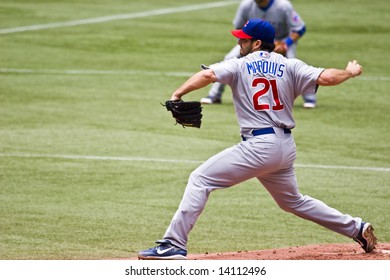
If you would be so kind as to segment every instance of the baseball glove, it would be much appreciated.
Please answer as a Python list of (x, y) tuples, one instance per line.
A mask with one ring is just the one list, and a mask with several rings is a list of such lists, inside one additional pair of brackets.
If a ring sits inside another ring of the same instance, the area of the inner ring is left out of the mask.
[(197, 101), (175, 101), (169, 100), (165, 102), (165, 106), (168, 111), (171, 111), (173, 117), (177, 121), (175, 122), (180, 124), (184, 127), (195, 127), (200, 128), (201, 124), (202, 114), (201, 115), (202, 110), (201, 103)]

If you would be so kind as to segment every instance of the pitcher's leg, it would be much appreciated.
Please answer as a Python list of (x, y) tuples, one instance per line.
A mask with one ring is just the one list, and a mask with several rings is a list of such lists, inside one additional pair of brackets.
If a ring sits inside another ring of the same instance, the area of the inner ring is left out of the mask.
[(294, 169), (292, 167), (287, 170), (260, 178), (259, 179), (269, 192), (280, 207), (284, 210), (300, 217), (314, 222), (326, 228), (351, 238), (355, 237), (359, 231), (362, 219), (358, 217), (354, 218), (347, 214), (342, 213), (319, 200), (306, 195), (302, 195), (299, 191)]
[(245, 158), (243, 156), (244, 152), (240, 144), (227, 149), (212, 157), (191, 173), (181, 202), (163, 238), (172, 241), (172, 244), (185, 250), (188, 239), (188, 235), (204, 208), (209, 196), (210, 192), (219, 189), (229, 187), (248, 179), (254, 177), (255, 172), (258, 172), (255, 167), (249, 168)]
[(181, 202), (178, 208), (171, 221), (171, 222), (164, 235), (164, 239), (167, 239), (171, 241), (173, 245), (186, 250), (186, 246), (188, 239), (188, 235), (191, 230), (202, 212), (208, 199), (209, 194), (213, 189), (198, 183), (197, 179), (196, 170), (191, 175), (188, 182), (186, 189)]
[(170, 240), (172, 244), (185, 250), (188, 239), (188, 235), (202, 212), (208, 199), (210, 192), (219, 189), (227, 188), (249, 179), (257, 176), (262, 168), (260, 164), (253, 164), (254, 159), (247, 155), (249, 154), (256, 158), (261, 151), (256, 154), (247, 150), (254, 147), (248, 142), (239, 144), (227, 149), (212, 157), (200, 166), (191, 174), (181, 202), (163, 238)]

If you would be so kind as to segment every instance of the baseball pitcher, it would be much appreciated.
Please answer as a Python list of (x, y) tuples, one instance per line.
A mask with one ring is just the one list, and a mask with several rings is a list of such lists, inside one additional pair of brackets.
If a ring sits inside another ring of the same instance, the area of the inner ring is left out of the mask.
[(172, 94), (171, 101), (180, 101), (184, 95), (208, 85), (213, 82), (220, 82), (228, 85), (232, 88), (234, 105), (242, 139), (240, 143), (213, 156), (191, 173), (181, 202), (162, 239), (157, 241), (158, 246), (139, 252), (139, 259), (186, 259), (188, 236), (203, 210), (211, 192), (231, 187), (252, 178), (257, 178), (283, 210), (304, 219), (309, 220), (333, 231), (356, 240), (367, 254), (375, 249), (376, 241), (372, 225), (361, 218), (342, 213), (319, 200), (300, 193), (293, 165), (296, 157), (296, 148), (292, 131), (296, 125), (292, 113), (294, 100), (299, 96), (308, 92), (315, 92), (319, 86), (330, 86), (337, 85), (362, 73), (362, 67), (355, 61), (348, 62), (345, 69), (327, 69), (310, 66), (297, 59), (288, 59), (274, 51), (275, 30), (269, 22), (259, 19), (250, 19), (242, 29), (232, 31), (233, 35), (238, 38), (241, 58), (233, 58), (210, 66), (192, 76)]

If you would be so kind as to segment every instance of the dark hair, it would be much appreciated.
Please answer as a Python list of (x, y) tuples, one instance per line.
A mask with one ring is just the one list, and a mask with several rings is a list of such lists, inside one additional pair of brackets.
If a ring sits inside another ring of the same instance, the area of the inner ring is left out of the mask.
[(275, 44), (273, 43), (262, 42), (260, 49), (263, 50), (271, 52), (275, 49)]
[[(273, 43), (263, 42), (262, 40), (262, 43), (260, 47), (260, 50), (264, 50), (270, 52), (272, 52), (275, 48), (275, 44)], [(255, 38), (251, 39), (252, 42), (259, 40), (260, 39), (253, 39)]]

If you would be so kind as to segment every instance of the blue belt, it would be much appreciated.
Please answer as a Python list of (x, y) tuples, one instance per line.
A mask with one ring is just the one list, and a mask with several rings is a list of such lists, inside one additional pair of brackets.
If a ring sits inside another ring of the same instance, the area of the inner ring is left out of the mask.
[[(267, 127), (269, 128), (266, 128), (255, 130), (252, 131), (252, 135), (255, 136), (263, 135), (268, 134), (275, 134), (275, 132), (273, 128), (271, 127)], [(286, 128), (284, 128), (284, 133), (287, 134), (291, 134), (291, 130)], [(244, 141), (248, 140), (245, 138), (247, 137), (241, 136), (243, 141)]]

